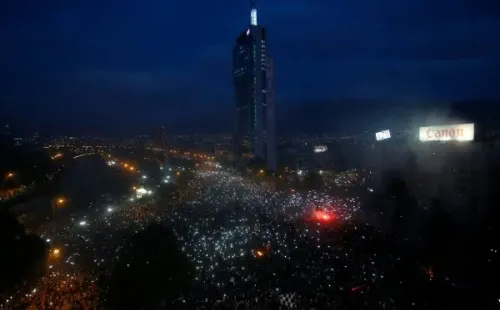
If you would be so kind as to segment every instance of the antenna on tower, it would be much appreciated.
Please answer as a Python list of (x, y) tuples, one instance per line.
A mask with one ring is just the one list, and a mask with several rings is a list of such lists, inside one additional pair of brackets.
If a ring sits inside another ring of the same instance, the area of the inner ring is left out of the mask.
[(258, 25), (257, 24), (257, 12), (255, 0), (251, 0), (251, 21), (250, 19), (251, 23), (250, 24), (254, 26)]

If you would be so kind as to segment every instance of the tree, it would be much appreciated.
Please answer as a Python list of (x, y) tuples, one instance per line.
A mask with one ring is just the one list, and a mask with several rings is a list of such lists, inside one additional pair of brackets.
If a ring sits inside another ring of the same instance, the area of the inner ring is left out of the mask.
[(388, 185), (386, 194), (392, 198), (394, 202), (394, 210), (392, 218), (392, 228), (393, 232), (399, 235), (403, 233), (405, 220), (408, 215), (412, 213), (415, 209), (416, 205), (416, 201), (409, 191), (406, 183), (403, 179), (397, 178), (392, 178)]
[(47, 255), (46, 257), (47, 250), (46, 243), (35, 235), (29, 235), (25, 234), (24, 227), (18, 223), (14, 216), (5, 209), (0, 212), (0, 245), (4, 254), (2, 264), (0, 264), (0, 292), (11, 289), (17, 284), (24, 280), (29, 280), (43, 273), (46, 265)]
[(121, 251), (119, 259), (111, 273), (110, 277), (102, 280), (101, 285), (108, 287), (106, 299), (108, 303), (108, 307), (112, 309), (157, 309), (162, 302), (170, 302), (181, 293), (189, 284), (194, 271), (187, 258), (181, 251), (171, 230), (166, 228), (159, 224), (152, 224), (141, 233), (131, 237)]
[(454, 229), (452, 221), (451, 215), (444, 212), (443, 205), (437, 198), (433, 198), (431, 204), (429, 216), (424, 229), (424, 252), (428, 261), (435, 264), (442, 260), (450, 249), (453, 238), (453, 233)]

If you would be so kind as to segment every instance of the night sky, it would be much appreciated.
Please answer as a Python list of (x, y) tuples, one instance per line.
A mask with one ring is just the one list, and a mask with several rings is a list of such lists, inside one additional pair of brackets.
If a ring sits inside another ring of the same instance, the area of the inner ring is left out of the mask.
[[(158, 124), (166, 123), (179, 130), (202, 130), (211, 131), (230, 130), (234, 103), (231, 76), (231, 56), (234, 40), (249, 24), (249, 0), (180, 1), (158, 0), (71, 0), (1, 0), (0, 5), (0, 91), (1, 115), (19, 125), (61, 131), (146, 132)], [(306, 128), (315, 123), (312, 119), (327, 114), (327, 122), (337, 122), (335, 111), (352, 110), (364, 115), (371, 104), (357, 99), (369, 99), (377, 109), (392, 105), (400, 106), (423, 103), (439, 103), (469, 99), (500, 99), (500, 0), (347, 0), (257, 0), (259, 23), (267, 27), (270, 52), (275, 62), (278, 127)], [(343, 99), (353, 100), (360, 104), (345, 104)]]

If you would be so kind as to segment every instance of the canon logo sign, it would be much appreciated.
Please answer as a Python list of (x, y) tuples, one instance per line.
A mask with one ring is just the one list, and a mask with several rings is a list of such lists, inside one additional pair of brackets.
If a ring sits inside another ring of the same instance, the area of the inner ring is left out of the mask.
[(474, 124), (457, 124), (459, 125), (437, 126), (425, 127), (421, 127), (419, 131), (419, 135), (420, 141), (424, 142), (433, 141), (470, 141), (474, 140)]

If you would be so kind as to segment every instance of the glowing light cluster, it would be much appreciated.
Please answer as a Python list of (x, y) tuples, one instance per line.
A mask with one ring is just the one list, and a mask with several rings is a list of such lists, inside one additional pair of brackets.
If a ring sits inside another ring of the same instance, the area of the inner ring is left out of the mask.
[(328, 150), (327, 146), (323, 145), (318, 145), (320, 146), (315, 146), (313, 150), (315, 154), (316, 153), (322, 153), (327, 151)]
[(385, 140), (391, 138), (391, 135), (390, 130), (387, 129), (376, 133), (375, 136), (376, 136), (376, 140), (379, 141)]

